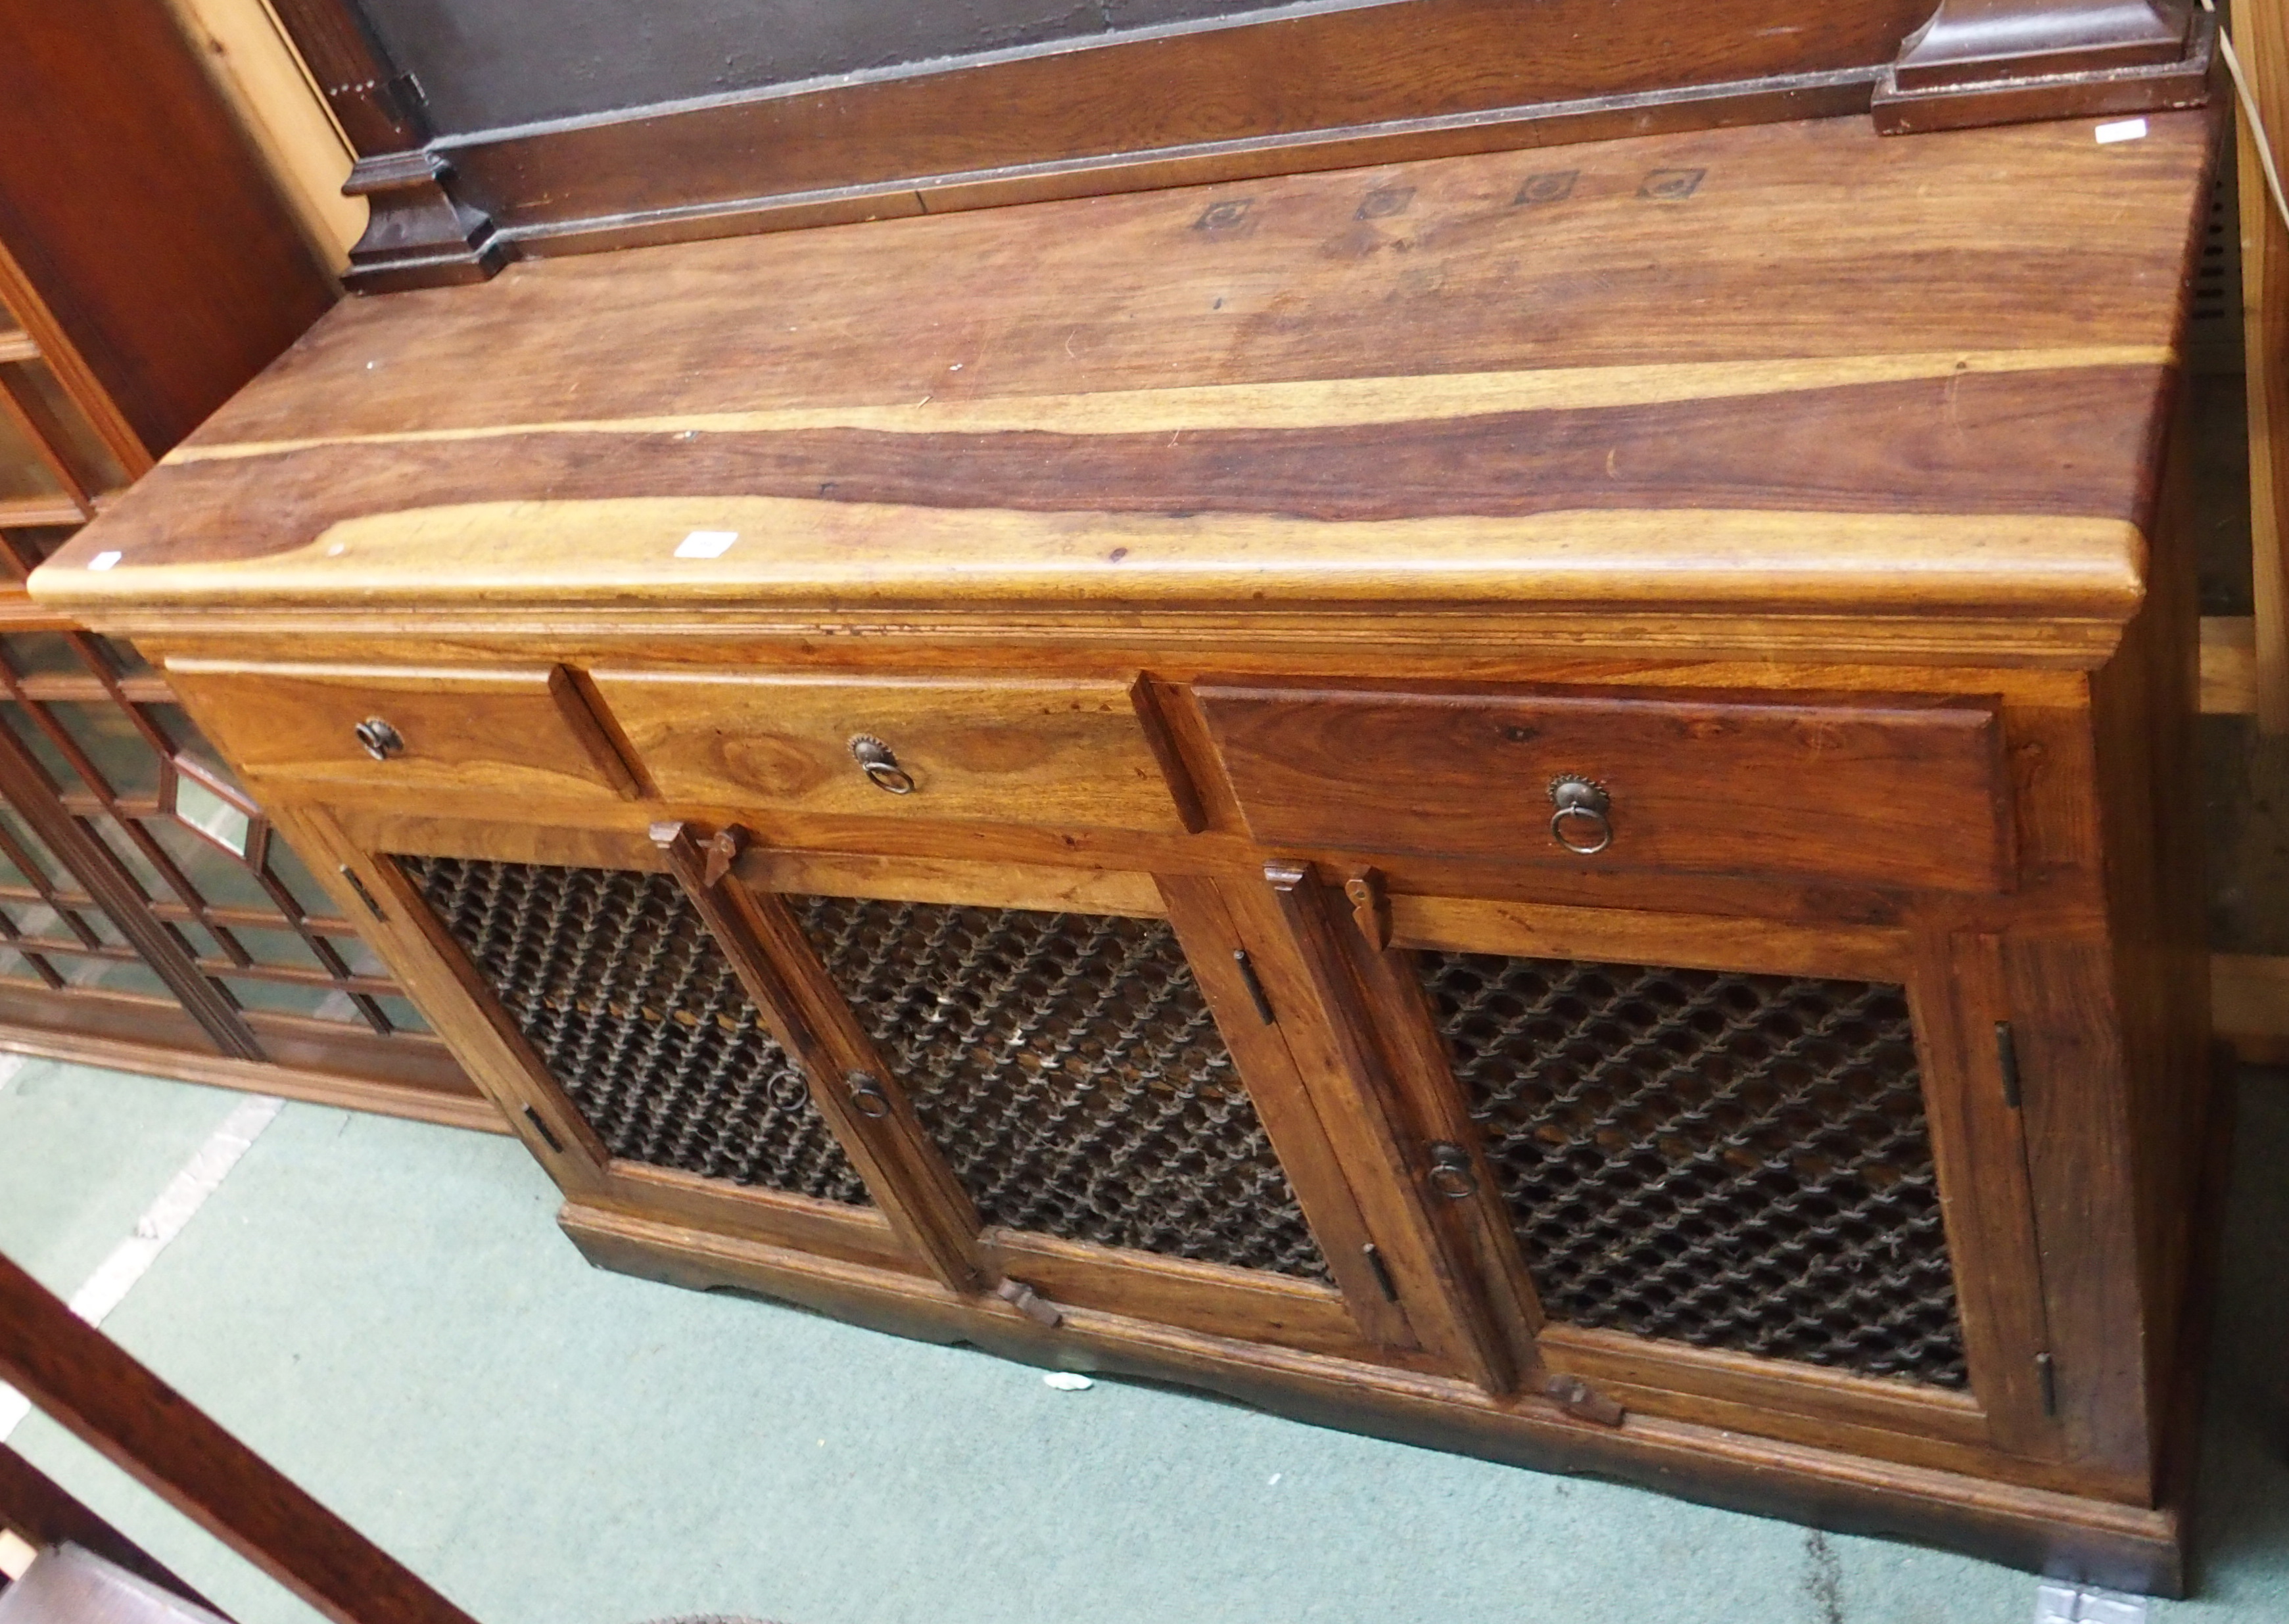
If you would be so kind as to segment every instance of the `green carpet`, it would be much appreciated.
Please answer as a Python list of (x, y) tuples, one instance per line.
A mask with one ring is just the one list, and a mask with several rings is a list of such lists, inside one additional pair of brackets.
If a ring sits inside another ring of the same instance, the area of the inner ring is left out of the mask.
[[(762, 1302), (679, 1291), (589, 1270), (552, 1225), (555, 1192), (518, 1145), (494, 1138), (291, 1104), (113, 1318), (108, 1329), (217, 1417), (488, 1624), (606, 1624), (723, 1613), (807, 1624), (1211, 1624), (1223, 1620), (1376, 1620), (1379, 1624), (1959, 1624), (2031, 1619), (2036, 1581), (1967, 1558), (1717, 1511), (1611, 1485), (1549, 1477), (1300, 1425), (1180, 1392), (1102, 1381), (1086, 1392), (1052, 1391), (1035, 1370), (879, 1335)], [(2161, 1620), (2277, 1624), (2289, 1617), (2289, 1459), (2284, 1446), (2289, 1338), (2289, 1082), (2247, 1082), (2205, 1474), (2199, 1600), (2156, 1606)], [(0, 1095), (0, 1244), (43, 1270), (94, 1266), (105, 1223), (119, 1233), (234, 1101), (215, 1093), (60, 1067)], [(16, 1445), (248, 1624), (308, 1619), (300, 1607), (35, 1415)]]

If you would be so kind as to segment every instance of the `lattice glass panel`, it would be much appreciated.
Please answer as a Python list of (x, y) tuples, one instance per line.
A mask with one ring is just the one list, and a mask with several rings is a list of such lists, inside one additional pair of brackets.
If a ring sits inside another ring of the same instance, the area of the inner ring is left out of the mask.
[[(387, 1037), (427, 1033), (425, 1023), (398, 1018), (408, 1008), (394, 981), (355, 944), (355, 927), (339, 913), (174, 703), (171, 692), (130, 646), (72, 631), (0, 635), (0, 721), (32, 756), (60, 805), (82, 821), (141, 892), (148, 912), (171, 930), (227, 1005), (304, 1017)], [(0, 903), (36, 901), (84, 912), (92, 905), (59, 866), (34, 875), (0, 840)], [(70, 957), (83, 949), (58, 943), (53, 987), (124, 985), (121, 974), (73, 968)], [(249, 951), (245, 935), (291, 935), (299, 946), (291, 953)]]
[(1548, 1314), (1551, 1319), (1961, 1389), (1967, 1377), (1906, 999), (1897, 985), (1425, 951), (1420, 968)]
[(867, 1190), (810, 1099), (802, 1071), (762, 1024), (733, 968), (674, 879), (660, 874), (442, 858), (396, 858), (538, 1052), (553, 1077), (615, 1157), (849, 1205), (869, 1205)]
[(988, 1224), (1325, 1281), (1328, 1270), (1172, 931), (1161, 921), (1132, 918), (813, 897), (790, 899), (813, 943)]

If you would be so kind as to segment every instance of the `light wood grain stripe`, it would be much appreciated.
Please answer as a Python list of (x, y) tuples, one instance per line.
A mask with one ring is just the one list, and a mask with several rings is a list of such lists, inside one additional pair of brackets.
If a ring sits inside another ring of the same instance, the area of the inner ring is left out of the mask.
[[(1943, 601), (2126, 617), (2141, 600), (2144, 546), (2136, 527), (2121, 521), (2077, 517), (1862, 514), (1725, 510), (1571, 510), (1518, 517), (1460, 516), (1333, 521), (1273, 514), (1149, 514), (927, 507), (759, 497), (546, 500), (443, 506), (345, 519), (291, 552), (230, 561), (137, 566), (133, 553), (102, 572), (52, 562), (40, 572), (44, 602), (96, 610), (130, 601), (521, 603), (616, 602), (666, 593), (692, 606), (773, 599), (841, 602), (1200, 603), (1680, 602), (1706, 607), (1838, 605), (1913, 613)], [(734, 532), (738, 538), (720, 558), (676, 558), (676, 545), (693, 531)]]
[(1100, 434), (1328, 428), (1449, 419), (1520, 411), (1631, 406), (1942, 378), (1968, 373), (2003, 373), (2173, 364), (2174, 354), (2165, 347), (2133, 346), (1824, 357), (1751, 362), (1682, 363), (1279, 382), (942, 401), (927, 396), (910, 403), (777, 408), (747, 411), (560, 420), (179, 447), (164, 461), (176, 465), (275, 456), (324, 446), (407, 444), (499, 439), (537, 434), (745, 434), (836, 429), (909, 434), (1017, 433)]

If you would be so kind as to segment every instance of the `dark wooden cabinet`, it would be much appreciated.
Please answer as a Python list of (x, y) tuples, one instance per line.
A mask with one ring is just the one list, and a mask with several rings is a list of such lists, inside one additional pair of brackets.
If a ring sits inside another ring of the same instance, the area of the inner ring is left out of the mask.
[(345, 305), (35, 579), (42, 601), (143, 646), (565, 1192), (562, 1225), (593, 1260), (689, 1284), (754, 1289), (910, 1334), (1210, 1387), (1304, 1418), (1964, 1548), (2113, 1585), (2180, 1586), (2181, 1418), (2209, 1058), (2186, 764), (2196, 625), (2170, 447), (2178, 331), (2213, 141), (2204, 115), (2102, 145), (2086, 122), (1885, 141), (1855, 118), (1502, 154), (516, 265), (488, 284)]
[(0, 3), (0, 1047), (485, 1126), (498, 1120), (397, 986), (137, 648), (31, 603), (24, 577), (331, 306), (339, 296), (162, 0), (105, 0), (81, 12)]

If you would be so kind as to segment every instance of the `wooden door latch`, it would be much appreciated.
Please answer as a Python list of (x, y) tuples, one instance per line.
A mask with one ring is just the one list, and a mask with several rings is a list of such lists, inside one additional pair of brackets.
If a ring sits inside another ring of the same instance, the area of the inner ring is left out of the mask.
[(1027, 1284), (1005, 1277), (993, 1287), (993, 1294), (1045, 1327), (1054, 1329), (1062, 1325), (1062, 1313), (1054, 1303), (1043, 1297)]
[(1578, 1376), (1554, 1373), (1545, 1378), (1541, 1386), (1541, 1393), (1574, 1418), (1608, 1427), (1619, 1427), (1627, 1411), (1620, 1403), (1598, 1391)]
[(1392, 938), (1392, 919), (1390, 902), (1381, 872), (1372, 866), (1355, 870), (1344, 881), (1344, 891), (1352, 906), (1355, 923), (1371, 947), (1380, 952), (1390, 946)]

